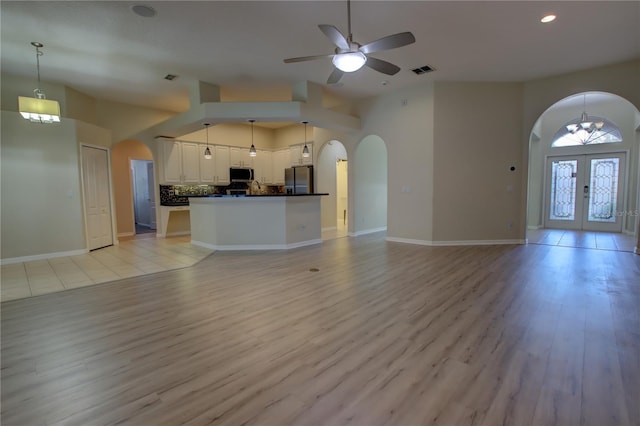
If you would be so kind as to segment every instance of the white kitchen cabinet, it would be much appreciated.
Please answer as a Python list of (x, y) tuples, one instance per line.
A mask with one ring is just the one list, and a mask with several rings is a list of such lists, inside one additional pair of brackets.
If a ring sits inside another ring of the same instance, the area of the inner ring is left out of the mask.
[(273, 166), (272, 183), (278, 185), (284, 185), (285, 181), (284, 170), (290, 166), (290, 149), (284, 149), (273, 152)]
[(199, 154), (199, 146), (197, 143), (174, 141), (176, 140), (162, 140), (163, 170), (164, 183), (172, 183), (176, 184), (187, 183), (198, 183), (200, 178), (199, 163), (198, 152)]
[(272, 183), (273, 179), (273, 154), (271, 151), (257, 150), (257, 155), (254, 159), (254, 178), (259, 182), (268, 184)]
[(230, 147), (230, 161), (231, 167), (246, 167), (248, 168), (253, 167), (253, 163), (252, 158), (249, 154), (249, 148), (234, 147)]
[(306, 143), (309, 151), (309, 157), (303, 157), (302, 153), (304, 145), (294, 145), (290, 146), (290, 166), (307, 165), (313, 165), (313, 143)]
[(214, 184), (226, 185), (230, 183), (229, 169), (230, 167), (230, 148), (227, 146), (223, 146), (215, 145), (212, 150), (212, 154), (214, 154), (212, 159), (215, 163), (215, 171)]
[(183, 183), (199, 183), (200, 179), (200, 166), (199, 159), (201, 155), (198, 143), (182, 142), (182, 165)]
[(212, 156), (209, 160), (204, 157), (204, 152), (207, 146), (207, 145), (200, 145), (200, 154), (199, 158), (200, 166), (200, 182), (208, 184), (214, 184), (216, 177), (216, 167), (215, 151), (214, 146), (208, 145)]

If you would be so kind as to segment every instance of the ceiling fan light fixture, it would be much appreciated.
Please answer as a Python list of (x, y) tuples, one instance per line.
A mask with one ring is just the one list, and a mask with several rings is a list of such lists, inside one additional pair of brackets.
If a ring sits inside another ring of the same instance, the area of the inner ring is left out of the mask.
[(351, 52), (339, 53), (334, 56), (332, 60), (335, 67), (344, 72), (354, 72), (358, 70), (364, 66), (367, 60), (366, 55), (359, 51)]

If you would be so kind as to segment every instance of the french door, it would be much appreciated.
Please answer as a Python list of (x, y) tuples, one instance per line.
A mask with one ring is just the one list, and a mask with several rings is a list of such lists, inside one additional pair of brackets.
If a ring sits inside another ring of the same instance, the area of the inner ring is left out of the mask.
[(618, 213), (624, 209), (623, 189), (624, 183), (626, 153), (586, 154), (585, 155), (548, 157), (546, 164), (546, 179), (545, 228), (553, 228), (612, 232), (622, 232), (622, 216)]

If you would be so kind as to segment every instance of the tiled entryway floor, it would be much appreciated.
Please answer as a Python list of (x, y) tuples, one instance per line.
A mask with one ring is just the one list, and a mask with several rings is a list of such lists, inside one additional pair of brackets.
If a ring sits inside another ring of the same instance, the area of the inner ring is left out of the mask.
[(131, 277), (191, 266), (210, 254), (214, 251), (192, 245), (189, 236), (166, 238), (157, 238), (153, 235), (146, 234), (127, 240), (120, 240), (119, 245), (96, 250), (83, 255), (57, 258), (5, 265), (1, 266), (1, 301), (5, 301), (39, 295)]
[(538, 230), (529, 230), (527, 236), (529, 244), (538, 244), (582, 248), (609, 250), (629, 252), (633, 252), (637, 243), (635, 237), (629, 235), (618, 233), (596, 232), (567, 230), (551, 229), (542, 229)]

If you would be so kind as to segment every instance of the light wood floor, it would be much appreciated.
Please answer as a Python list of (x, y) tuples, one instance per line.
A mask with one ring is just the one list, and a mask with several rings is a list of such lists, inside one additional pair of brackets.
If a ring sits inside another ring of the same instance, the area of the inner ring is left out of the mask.
[(640, 256), (629, 253), (543, 245), (464, 247), (432, 247), (386, 242), (383, 235), (376, 234), (353, 238), (338, 238), (313, 246), (278, 252), (217, 252), (192, 267), (2, 303), (2, 425), (175, 425), (179, 424), (298, 425), (640, 425)]

